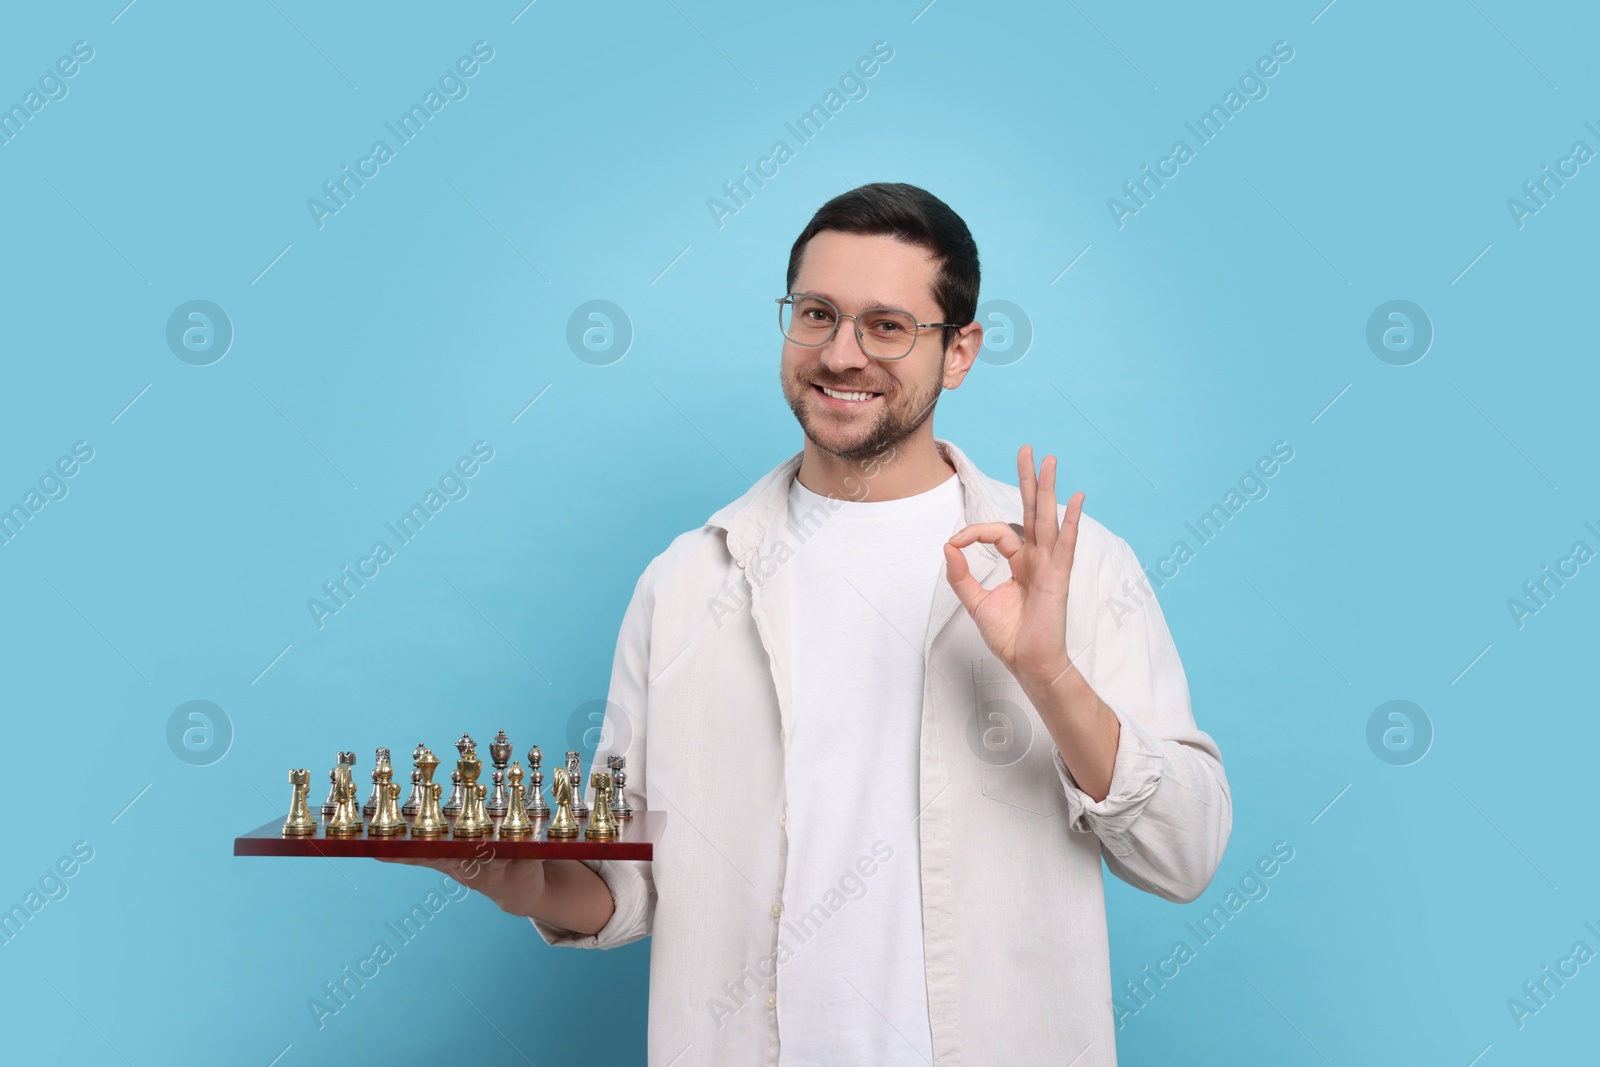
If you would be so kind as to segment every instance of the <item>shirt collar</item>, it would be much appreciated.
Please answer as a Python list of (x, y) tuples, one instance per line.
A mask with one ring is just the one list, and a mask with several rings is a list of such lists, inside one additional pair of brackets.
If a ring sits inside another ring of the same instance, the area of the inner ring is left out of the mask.
[[(742, 568), (757, 550), (787, 505), (788, 493), (804, 453), (800, 451), (767, 473), (738, 498), (712, 514), (706, 524), (725, 530), (729, 552)], [(992, 494), (992, 481), (971, 462), (960, 449), (947, 440), (935, 438), (935, 445), (942, 456), (953, 465), (963, 490), (965, 524), (1008, 521), (1010, 516)], [(998, 559), (1000, 554), (992, 546), (979, 545), (985, 554)]]

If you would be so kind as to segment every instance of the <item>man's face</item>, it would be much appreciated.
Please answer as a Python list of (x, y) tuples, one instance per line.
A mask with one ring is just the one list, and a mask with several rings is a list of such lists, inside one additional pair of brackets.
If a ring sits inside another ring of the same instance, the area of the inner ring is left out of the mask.
[[(906, 438), (930, 416), (943, 384), (957, 385), (966, 368), (947, 383), (942, 329), (922, 329), (911, 352), (903, 359), (881, 362), (864, 354), (854, 328), (855, 318), (841, 319), (835, 336), (823, 347), (805, 347), (784, 338), (780, 374), (785, 397), (809, 440), (824, 451), (846, 459), (869, 459)], [(945, 321), (931, 293), (938, 266), (927, 250), (886, 235), (862, 235), (823, 230), (807, 243), (793, 291), (823, 296), (835, 304), (843, 315), (853, 315), (873, 306), (906, 309), (919, 322)], [(868, 394), (863, 400), (831, 394)]]

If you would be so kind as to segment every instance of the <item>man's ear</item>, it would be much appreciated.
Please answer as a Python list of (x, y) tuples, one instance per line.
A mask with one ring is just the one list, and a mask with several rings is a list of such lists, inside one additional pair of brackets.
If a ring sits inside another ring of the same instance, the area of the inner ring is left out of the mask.
[(974, 321), (962, 327), (943, 354), (943, 368), (942, 387), (948, 389), (954, 389), (960, 386), (973, 365), (982, 346), (983, 330), (981, 323)]

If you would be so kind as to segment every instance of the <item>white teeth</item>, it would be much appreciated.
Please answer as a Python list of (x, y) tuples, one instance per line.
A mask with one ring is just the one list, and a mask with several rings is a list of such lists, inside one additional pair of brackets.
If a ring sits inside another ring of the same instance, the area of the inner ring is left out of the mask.
[(825, 394), (834, 398), (849, 401), (865, 401), (878, 394), (863, 392), (842, 392), (830, 389), (826, 387), (820, 387)]

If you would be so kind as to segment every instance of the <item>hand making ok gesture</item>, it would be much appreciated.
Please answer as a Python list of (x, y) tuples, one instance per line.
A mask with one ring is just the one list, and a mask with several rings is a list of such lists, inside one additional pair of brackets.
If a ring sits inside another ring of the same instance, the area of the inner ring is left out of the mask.
[[(1063, 524), (1058, 525), (1055, 489), (1056, 457), (1047, 454), (1036, 477), (1031, 445), (1023, 445), (1018, 454), (1019, 487), (1024, 511), (1021, 538), (1011, 524), (997, 522), (968, 525), (951, 537), (944, 547), (948, 581), (976, 624), (987, 646), (1027, 688), (1047, 689), (1072, 665), (1066, 649), (1066, 604), (1084, 494), (1077, 493), (1069, 500)], [(977, 542), (995, 545), (1010, 565), (1011, 578), (992, 589), (986, 589), (974, 578), (960, 549)]]

